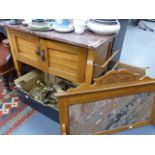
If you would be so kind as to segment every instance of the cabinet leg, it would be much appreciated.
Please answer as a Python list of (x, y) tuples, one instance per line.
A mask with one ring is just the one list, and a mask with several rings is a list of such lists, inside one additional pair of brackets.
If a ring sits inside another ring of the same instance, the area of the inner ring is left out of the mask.
[(88, 53), (86, 66), (85, 79), (85, 83), (87, 83), (91, 84), (93, 80), (93, 74), (94, 60), (94, 51), (93, 50), (89, 50)]
[(16, 70), (18, 78), (19, 77), (22, 75), (22, 65), (19, 61), (15, 60), (14, 61), (15, 68)]
[(22, 70), (21, 63), (18, 61), (17, 61), (15, 52), (16, 48), (15, 47), (14, 38), (13, 38), (10, 30), (8, 29), (6, 29), (7, 33), (7, 36), (9, 40), (11, 51), (12, 56), (15, 68), (17, 72), (18, 77), (21, 76), (21, 68)]

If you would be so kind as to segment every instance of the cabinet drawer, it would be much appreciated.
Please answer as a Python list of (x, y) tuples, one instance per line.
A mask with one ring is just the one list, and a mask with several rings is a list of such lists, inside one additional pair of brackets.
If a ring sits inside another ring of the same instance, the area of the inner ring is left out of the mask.
[(11, 30), (9, 31), (12, 43), (12, 52), (14, 52), (16, 56), (16, 59), (24, 63), (29, 65), (34, 66), (39, 69), (44, 69), (44, 63), (39, 56), (39, 55), (36, 54), (36, 52), (40, 47), (40, 42), (38, 37), (21, 32), (13, 30)]
[(86, 49), (79, 47), (62, 43), (51, 41), (45, 40), (41, 40), (41, 45), (43, 49), (45, 49), (47, 56), (47, 64), (48, 72), (55, 75), (71, 81), (80, 83), (84, 82), (85, 78), (86, 57), (87, 53), (87, 49)]
[[(42, 95), (49, 96), (49, 94), (52, 89), (51, 85), (54, 86), (54, 87), (56, 91), (53, 95), (57, 96), (57, 94), (66, 91), (61, 88), (65, 86), (63, 85), (66, 81), (62, 79), (56, 77), (52, 75), (49, 75), (48, 78), (44, 75), (46, 74), (38, 70), (34, 70), (30, 72), (24, 75), (23, 75), (15, 80), (16, 90), (17, 88), (17, 93), (21, 101), (23, 101), (23, 103), (27, 104), (39, 112), (52, 119), (57, 122), (59, 122), (59, 103), (55, 102), (55, 104), (47, 103), (43, 103), (47, 98), (48, 97), (43, 98), (45, 99), (39, 100), (44, 96)], [(46, 92), (42, 90), (46, 90), (46, 87), (39, 89), (39, 87), (32, 92), (32, 88), (33, 90), (36, 85), (38, 86), (38, 81), (41, 81), (42, 84), (44, 84), (48, 82), (49, 85), (50, 83), (50, 91)], [(42, 96), (42, 97), (38, 99), (36, 96)], [(36, 95), (31, 95), (34, 93)]]

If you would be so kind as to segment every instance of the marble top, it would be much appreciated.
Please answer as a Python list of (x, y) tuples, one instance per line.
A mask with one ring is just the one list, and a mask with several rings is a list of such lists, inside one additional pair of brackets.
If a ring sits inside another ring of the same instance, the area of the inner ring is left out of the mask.
[(93, 33), (94, 32), (86, 31), (85, 33), (81, 34), (76, 34), (75, 32), (65, 33), (60, 33), (53, 30), (44, 32), (38, 31), (33, 31), (28, 29), (27, 26), (21, 25), (9, 25), (9, 21), (2, 21), (1, 23), (0, 21), (0, 26), (10, 28), (19, 31), (28, 33), (39, 37), (48, 39), (52, 40), (59, 41), (66, 43), (83, 47), (90, 48), (97, 48), (104, 44), (105, 43), (113, 39), (114, 35), (101, 35)]

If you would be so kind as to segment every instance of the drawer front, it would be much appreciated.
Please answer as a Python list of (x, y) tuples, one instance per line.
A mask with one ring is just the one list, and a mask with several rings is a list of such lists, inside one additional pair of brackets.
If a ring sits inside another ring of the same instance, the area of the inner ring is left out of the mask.
[(83, 48), (62, 43), (54, 42), (55, 41), (42, 40), (41, 43), (43, 50), (44, 48), (47, 54), (47, 64), (48, 72), (55, 75), (71, 81), (80, 83), (84, 82), (85, 78), (85, 74), (86, 58), (87, 50)]
[(16, 31), (14, 30), (10, 30), (12, 44), (13, 46), (13, 52), (15, 53), (16, 59), (20, 61), (29, 65), (35, 66), (36, 68), (43, 69), (44, 67), (44, 62), (43, 62), (38, 54), (36, 54), (36, 51), (39, 49), (40, 45), (39, 38), (35, 36), (30, 35), (25, 33)]
[[(59, 104), (60, 118), (61, 130), (62, 134), (72, 134), (77, 135), (82, 134), (80, 135), (91, 134), (109, 134), (123, 130), (125, 130), (136, 127), (151, 124), (155, 124), (155, 79), (150, 79), (146, 78), (142, 79), (134, 79), (135, 77), (132, 78), (129, 73), (127, 78), (125, 75), (124, 78), (127, 81), (122, 80), (122, 75), (120, 78), (122, 81), (122, 83), (118, 80), (121, 83), (114, 84), (112, 85), (104, 83), (106, 78), (102, 78), (102, 82), (96, 83), (92, 85), (84, 84), (75, 89), (70, 90), (66, 93), (59, 96)], [(121, 74), (117, 74), (117, 78)], [(128, 79), (130, 75), (130, 80)], [(133, 82), (129, 81), (132, 80)], [(111, 76), (108, 77), (111, 78)]]

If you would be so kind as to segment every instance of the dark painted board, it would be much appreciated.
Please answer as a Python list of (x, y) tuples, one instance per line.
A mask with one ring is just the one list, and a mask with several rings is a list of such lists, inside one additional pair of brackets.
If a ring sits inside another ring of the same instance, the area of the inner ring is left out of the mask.
[(119, 21), (121, 25), (121, 28), (119, 33), (115, 36), (113, 44), (113, 49), (115, 50), (119, 49), (119, 53), (115, 56), (114, 60), (117, 61), (119, 61), (121, 53), (121, 51), (122, 49), (125, 36), (128, 24), (128, 19), (120, 19)]
[(34, 100), (30, 98), (25, 97), (28, 95), (21, 90), (22, 89), (17, 88), (17, 93), (21, 101), (35, 109), (37, 111), (41, 113), (51, 119), (59, 123), (59, 112), (52, 108), (47, 106), (45, 106)]

